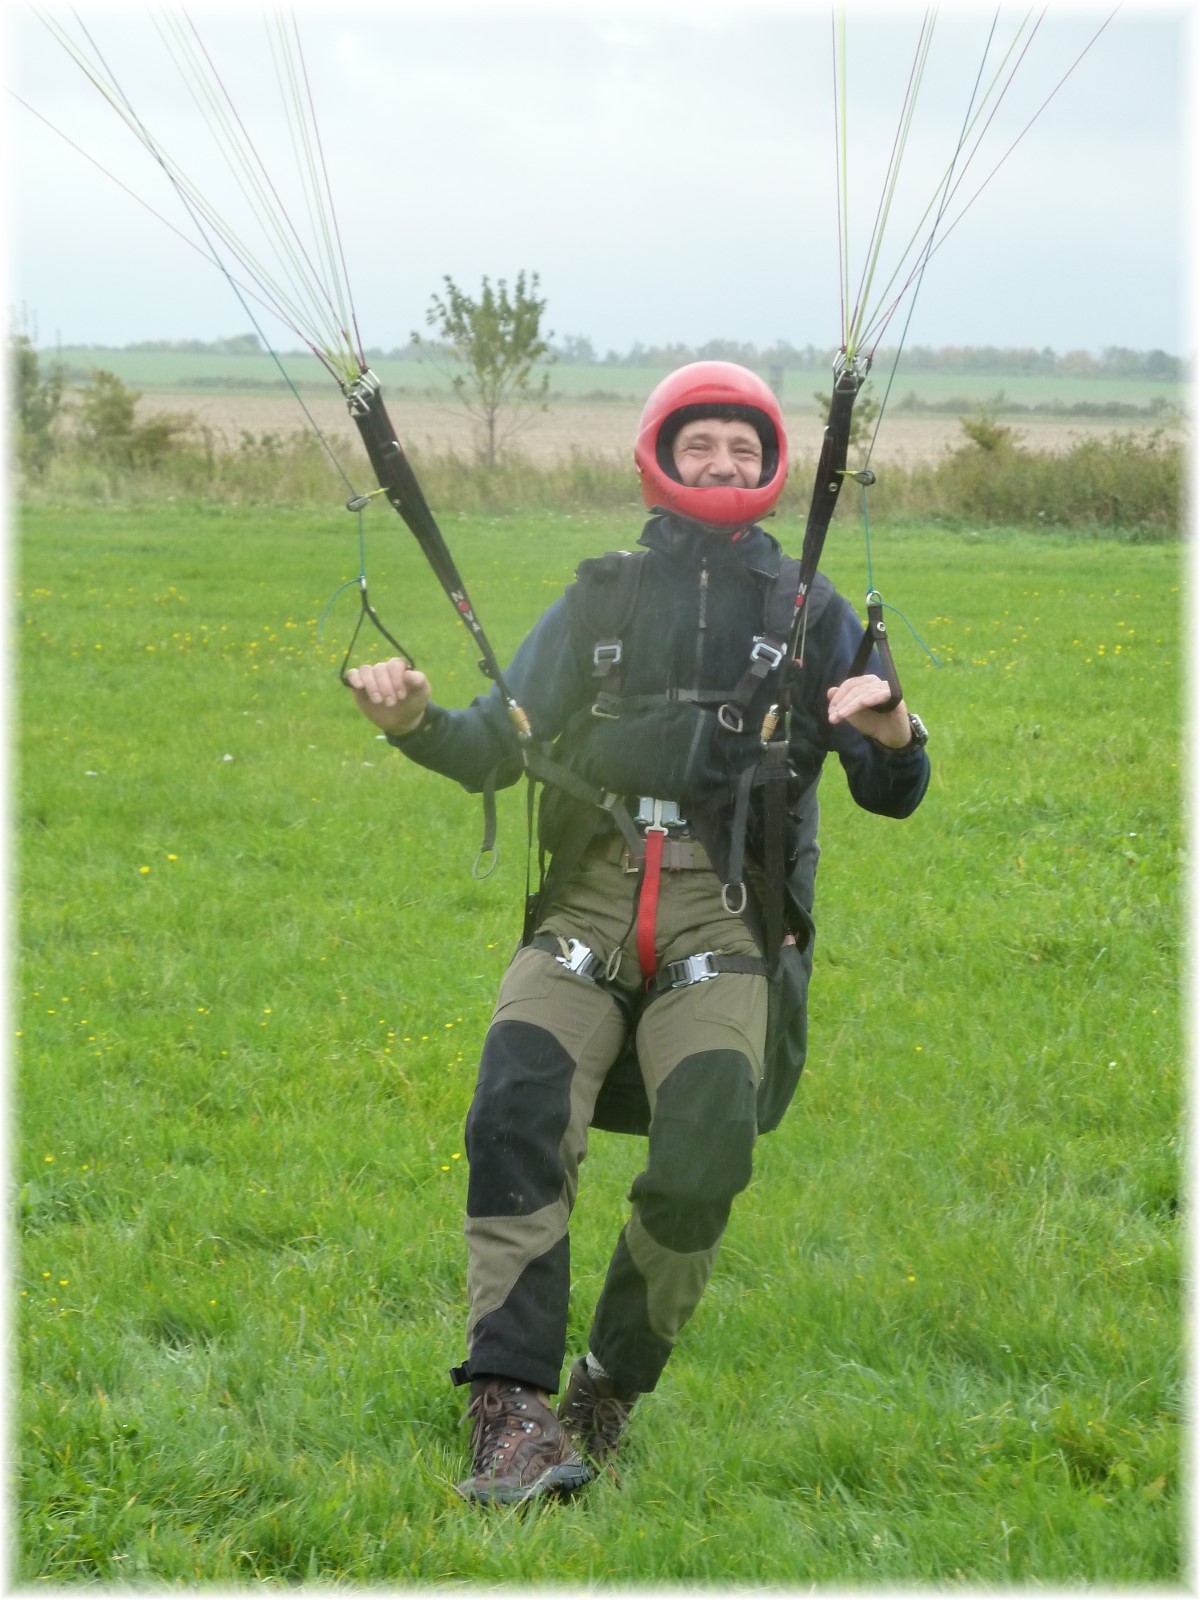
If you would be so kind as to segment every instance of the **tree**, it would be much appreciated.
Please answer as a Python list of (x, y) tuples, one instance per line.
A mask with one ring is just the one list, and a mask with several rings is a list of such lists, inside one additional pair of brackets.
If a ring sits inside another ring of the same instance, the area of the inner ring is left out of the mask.
[(972, 453), (971, 446), (986, 455), (1000, 457), (1008, 456), (1015, 452), (1019, 445), (1019, 436), (1014, 428), (1000, 423), (993, 412), (986, 407), (980, 407), (977, 416), (960, 418), (960, 426), (969, 444), (959, 446), (959, 453)]
[[(536, 375), (539, 365), (553, 359), (548, 342), (554, 335), (542, 333), (541, 323), (546, 301), (537, 297), (539, 277), (520, 271), (511, 294), (503, 278), (494, 289), (485, 275), (478, 301), (460, 290), (449, 275), (444, 276), (445, 296), (433, 295), (425, 320), (466, 369), (452, 372), (451, 384), (468, 413), (481, 425), (483, 439), (481, 457), (490, 469), (504, 443), (532, 420), (535, 411), (545, 411), (550, 374)], [(430, 342), (413, 332), (412, 343), (430, 348)]]
[(105, 466), (128, 468), (147, 467), (154, 470), (179, 447), (179, 436), (187, 431), (193, 420), (190, 414), (162, 413), (139, 424), (135, 418), (140, 392), (129, 389), (114, 373), (96, 369), (81, 392), (76, 408), (78, 444), (83, 456)]
[(53, 366), (43, 375), (40, 368), (39, 354), (26, 335), (16, 335), (10, 339), (10, 356), (18, 432), (18, 457), (21, 467), (35, 476), (42, 475), (57, 447), (57, 426), (64, 407), (64, 373), (60, 366)]
[(136, 406), (141, 393), (130, 389), (113, 373), (100, 369), (92, 371), (87, 385), (81, 392), (77, 408), (77, 435), (81, 451), (89, 458), (110, 465), (128, 465), (131, 458), (131, 442), (135, 426)]

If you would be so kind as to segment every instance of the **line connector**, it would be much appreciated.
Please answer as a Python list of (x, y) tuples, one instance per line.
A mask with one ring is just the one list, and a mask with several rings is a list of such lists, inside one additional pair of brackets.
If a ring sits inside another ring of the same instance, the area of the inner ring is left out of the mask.
[(370, 500), (380, 494), (385, 493), (385, 489), (381, 487), (369, 492), (355, 495), (346, 501), (346, 509), (352, 513), (362, 512), (368, 505)]

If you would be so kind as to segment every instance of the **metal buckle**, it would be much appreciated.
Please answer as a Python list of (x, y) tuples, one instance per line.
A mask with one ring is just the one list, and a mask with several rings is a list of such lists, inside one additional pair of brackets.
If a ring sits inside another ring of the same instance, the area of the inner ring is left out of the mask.
[(633, 819), (635, 824), (648, 830), (661, 831), (686, 825), (687, 819), (680, 814), (677, 802), (649, 796), (640, 796), (638, 809)]
[(610, 670), (622, 661), (622, 646), (620, 640), (610, 642), (600, 642), (596, 644), (593, 654), (593, 665), (598, 669), (603, 667), (605, 671)]
[(368, 415), (371, 404), (380, 387), (378, 378), (370, 371), (363, 371), (349, 386), (343, 386), (343, 391), (351, 415)]
[(713, 965), (714, 953), (710, 951), (668, 963), (667, 970), (671, 981), (669, 986), (674, 989), (709, 980), (720, 975)]
[(559, 955), (553, 958), (568, 970), (586, 979), (592, 980), (595, 971), (602, 966), (600, 960), (590, 948), (574, 938), (567, 939), (568, 953)]
[(750, 654), (751, 663), (757, 663), (766, 660), (769, 664), (766, 671), (776, 671), (782, 663), (786, 653), (786, 647), (777, 646), (773, 644), (763, 636), (757, 636), (753, 643)]
[(723, 729), (735, 734), (740, 734), (744, 729), (744, 720), (742, 714), (728, 703), (723, 703), (718, 710), (717, 717), (718, 722)]

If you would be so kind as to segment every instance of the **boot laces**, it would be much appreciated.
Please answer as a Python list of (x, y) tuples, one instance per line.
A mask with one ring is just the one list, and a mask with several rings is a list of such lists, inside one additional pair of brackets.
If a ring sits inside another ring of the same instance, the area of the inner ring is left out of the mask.
[(471, 1419), (473, 1423), (472, 1450), (476, 1463), (481, 1466), (495, 1466), (516, 1448), (524, 1436), (536, 1431), (538, 1425), (530, 1419), (517, 1417), (516, 1412), (527, 1412), (528, 1406), (525, 1400), (516, 1401), (509, 1397), (525, 1394), (517, 1384), (485, 1389), (471, 1400), (464, 1420)]
[(591, 1433), (603, 1446), (606, 1451), (614, 1451), (629, 1417), (632, 1406), (613, 1397), (596, 1399), (591, 1418)]

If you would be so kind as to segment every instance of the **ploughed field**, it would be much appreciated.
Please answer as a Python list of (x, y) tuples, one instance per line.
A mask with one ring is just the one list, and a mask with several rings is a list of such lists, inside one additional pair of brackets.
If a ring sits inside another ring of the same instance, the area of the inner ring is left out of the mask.
[[(569, 460), (573, 452), (620, 461), (630, 458), (641, 407), (639, 402), (561, 399), (551, 403), (547, 412), (533, 414), (512, 440), (510, 448), (543, 467)], [(236, 449), (244, 434), (286, 436), (307, 425), (292, 395), (253, 395), (217, 392), (203, 395), (145, 394), (139, 404), (140, 415), (190, 413), (198, 426), (212, 430), (218, 448)], [(418, 455), (472, 454), (475, 425), (464, 409), (442, 399), (386, 394), (387, 409), (406, 448)], [(908, 467), (936, 461), (965, 437), (956, 416), (916, 417), (888, 411), (871, 460), (876, 469), (890, 465)], [(1005, 418), (1028, 448), (1051, 453), (1066, 452), (1077, 440), (1150, 427), (1146, 423), (1078, 418), (1063, 420), (1033, 417), (1019, 420)], [(822, 430), (816, 403), (784, 400), (784, 412), (794, 457), (805, 458), (816, 454)], [(335, 445), (356, 446), (358, 442), (343, 401), (332, 392), (305, 396), (305, 404), (320, 427)]]

